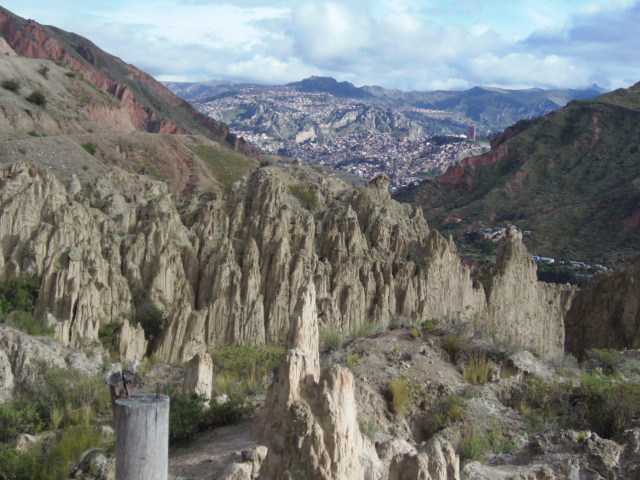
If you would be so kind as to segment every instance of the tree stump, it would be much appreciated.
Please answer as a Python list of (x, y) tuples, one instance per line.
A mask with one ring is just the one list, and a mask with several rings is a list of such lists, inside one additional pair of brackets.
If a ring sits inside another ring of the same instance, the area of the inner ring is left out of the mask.
[(115, 419), (117, 440), (116, 447), (116, 480), (166, 480), (168, 475), (169, 404), (169, 397), (164, 395), (147, 394), (143, 395), (134, 395), (129, 398), (118, 398), (115, 402)]

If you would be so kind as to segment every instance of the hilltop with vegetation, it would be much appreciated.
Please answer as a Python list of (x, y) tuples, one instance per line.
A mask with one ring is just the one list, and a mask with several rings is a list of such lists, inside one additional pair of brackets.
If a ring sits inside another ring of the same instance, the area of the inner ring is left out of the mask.
[(635, 256), (640, 246), (640, 83), (626, 89), (620, 89), (593, 99), (572, 101), (564, 108), (536, 119), (520, 121), (493, 139), (489, 153), (466, 159), (443, 175), (402, 193), (398, 199), (422, 206), (426, 217), (434, 227), (447, 230), (462, 240), (464, 233), (480, 226), (502, 226), (512, 223), (532, 234), (524, 238), (530, 249), (539, 255), (576, 260), (597, 259), (596, 263), (625, 263)]

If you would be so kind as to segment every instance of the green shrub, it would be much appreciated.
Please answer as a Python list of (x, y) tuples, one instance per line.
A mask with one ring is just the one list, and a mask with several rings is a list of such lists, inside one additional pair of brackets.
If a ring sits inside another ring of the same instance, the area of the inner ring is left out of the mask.
[[(60, 436), (52, 438), (45, 452), (40, 444), (28, 451), (23, 453), (14, 451), (10, 452), (5, 450), (5, 462), (0, 463), (0, 479), (23, 480), (66, 480), (70, 478), (70, 473), (77, 468), (83, 453), (92, 448), (105, 449), (109, 447), (105, 442), (99, 428), (88, 425), (82, 425), (64, 430)], [(0, 448), (0, 457), (3, 452)]]
[(39, 69), (38, 68), (38, 73), (40, 73), (43, 77), (48, 78), (48, 76), (49, 68), (45, 65), (41, 65)]
[(479, 384), (488, 382), (490, 377), (491, 370), (489, 362), (485, 359), (478, 358), (473, 360), (464, 368), (463, 375), (464, 380), (472, 384)]
[(12, 311), (18, 311), (31, 312), (34, 310), (41, 284), (41, 277), (22, 274), (5, 280), (0, 283), (0, 319)]
[(632, 425), (640, 413), (640, 385), (625, 383), (613, 377), (598, 373), (587, 373), (582, 376), (579, 386), (573, 388), (570, 382), (561, 383), (556, 380), (546, 381), (538, 377), (528, 378), (525, 385), (520, 409), (532, 428), (539, 430), (546, 427), (551, 421), (563, 428), (586, 429), (592, 430), (604, 438), (614, 438)]
[(290, 193), (294, 196), (301, 202), (302, 206), (308, 210), (313, 210), (319, 208), (319, 203), (317, 195), (313, 192), (299, 185), (290, 185), (289, 188)]
[(463, 460), (478, 461), (483, 461), (487, 453), (488, 447), (486, 439), (475, 425), (463, 429), (461, 433), (460, 450), (460, 455)]
[(420, 325), (422, 329), (425, 333), (432, 333), (435, 329), (437, 326), (439, 322), (439, 320), (435, 318), (426, 318), (424, 319), (423, 319)]
[(465, 411), (464, 408), (464, 401), (461, 395), (453, 394), (446, 397), (442, 403), (442, 410), (446, 418), (449, 423), (454, 423), (460, 421), (464, 416)]
[(64, 412), (64, 425), (70, 425), (80, 423), (88, 417), (92, 417), (95, 413), (107, 411), (110, 407), (110, 400), (108, 388), (98, 377), (91, 376), (71, 368), (54, 368), (42, 361), (37, 366), (33, 381), (24, 387), (21, 395), (22, 399), (34, 402), (37, 406), (40, 417), (48, 424), (61, 423), (53, 418), (55, 410)]
[(204, 423), (205, 397), (194, 393), (188, 396), (180, 394), (175, 394), (171, 395), (171, 404), (169, 422), (169, 439), (171, 443), (185, 442), (193, 439), (196, 433), (202, 430)]
[(136, 314), (134, 319), (135, 323), (140, 324), (145, 334), (145, 338), (149, 341), (150, 345), (158, 338), (164, 328), (164, 321), (165, 317), (163, 311), (158, 308), (154, 303), (149, 300), (145, 300), (136, 308)]
[(397, 414), (402, 415), (406, 414), (408, 412), (410, 405), (410, 399), (406, 381), (400, 378), (392, 378), (388, 385), (388, 394), (392, 411)]
[(71, 72), (65, 72), (65, 76), (70, 77), (68, 78), (72, 78), (76, 77), (76, 74), (77, 73), (69, 71)]
[(640, 414), (640, 385), (628, 384), (602, 375), (586, 373), (582, 378), (577, 393), (576, 410), (584, 415), (584, 420), (579, 419), (579, 423), (593, 430), (600, 436), (606, 438), (613, 438), (624, 432)]
[(341, 329), (332, 325), (328, 325), (330, 326), (323, 327), (320, 332), (320, 344), (322, 350), (336, 350), (341, 348), (344, 343), (345, 339), (344, 335)]
[(14, 92), (17, 92), (20, 88), (19, 82), (15, 80), (5, 80), (1, 82), (2, 89), (3, 88)]
[(110, 352), (114, 352), (117, 350), (116, 341), (117, 336), (122, 326), (122, 321), (113, 321), (101, 326), (98, 333), (98, 337), (103, 346), (105, 346)]
[(211, 400), (209, 408), (205, 407), (206, 400), (204, 396), (193, 393), (188, 396), (175, 391), (169, 393), (171, 397), (171, 405), (169, 421), (169, 439), (171, 443), (181, 443), (191, 441), (198, 432), (224, 425), (235, 423), (255, 410), (255, 406), (239, 396), (232, 397), (223, 404), (218, 404), (215, 399)]
[(442, 337), (440, 344), (450, 357), (454, 363), (471, 356), (476, 353), (476, 350), (472, 343), (467, 339), (460, 335), (455, 333), (449, 333)]
[(586, 352), (587, 359), (585, 363), (585, 368), (589, 371), (600, 370), (604, 373), (610, 375), (619, 372), (621, 366), (625, 360), (624, 356), (616, 350), (604, 348), (606, 349), (591, 349)]
[(34, 434), (38, 433), (44, 429), (46, 424), (40, 413), (38, 404), (32, 401), (17, 400), (13, 400), (0, 405), (0, 442), (11, 442), (19, 435), (25, 433), (30, 434)]
[(504, 430), (509, 427), (504, 423), (494, 422), (486, 432), (485, 437), (485, 441), (491, 451), (496, 454), (505, 453), (510, 454), (514, 454), (520, 450), (523, 446), (520, 440), (507, 435)]
[(25, 98), (27, 101), (36, 105), (43, 107), (46, 105), (47, 101), (45, 96), (43, 92), (41, 91), (37, 90), (35, 91), (34, 91)]
[(81, 144), (82, 148), (86, 151), (91, 155), (95, 155), (97, 151), (97, 147), (94, 143), (90, 142), (85, 143)]
[(220, 392), (230, 394), (236, 389), (238, 394), (251, 394), (264, 392), (267, 388), (266, 379), (278, 365), (284, 350), (284, 346), (264, 345), (255, 345), (250, 343), (240, 346), (223, 345), (216, 348), (212, 353), (214, 376)]
[(394, 363), (399, 362), (402, 356), (403, 351), (401, 346), (397, 344), (395, 344), (391, 351), (387, 352), (386, 356), (387, 360)]
[(48, 325), (43, 317), (36, 318), (33, 314), (29, 312), (20, 311), (14, 313), (7, 322), (7, 323), (20, 330), (25, 332), (30, 335), (39, 336), (51, 336), (55, 333), (53, 328)]
[(460, 421), (464, 418), (465, 414), (464, 400), (459, 394), (453, 394), (446, 397), (430, 411), (429, 415), (425, 419), (423, 427), (427, 436), (430, 437), (441, 429)]
[(352, 329), (349, 333), (349, 338), (359, 338), (366, 337), (375, 333), (377, 329), (376, 325), (372, 322), (365, 322), (358, 326)]
[(221, 404), (212, 399), (210, 403), (210, 407), (205, 411), (205, 424), (206, 428), (213, 428), (225, 425), (236, 423), (243, 418), (251, 414), (255, 411), (256, 405), (239, 396), (231, 396), (227, 401)]

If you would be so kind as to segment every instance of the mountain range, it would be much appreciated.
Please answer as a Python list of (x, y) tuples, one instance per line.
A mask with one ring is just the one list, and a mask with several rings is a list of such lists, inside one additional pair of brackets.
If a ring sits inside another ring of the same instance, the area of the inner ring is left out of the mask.
[[(155, 406), (164, 384), (172, 405), (167, 415), (143, 415), (157, 440), (142, 428), (136, 444), (154, 447), (128, 464), (137, 470), (145, 460), (176, 478), (265, 479), (410, 479), (469, 480), (481, 478), (635, 478), (640, 470), (640, 377), (637, 357), (640, 346), (640, 261), (618, 271), (599, 274), (582, 286), (537, 281), (537, 265), (523, 242), (524, 231), (508, 226), (492, 263), (479, 268), (462, 260), (453, 238), (428, 226), (424, 213), (458, 214), (461, 225), (479, 224), (475, 216), (513, 223), (568, 212), (531, 236), (569, 242), (577, 226), (587, 225), (590, 245), (630, 250), (637, 238), (640, 85), (587, 100), (577, 100), (543, 117), (518, 122), (493, 139), (491, 152), (465, 160), (442, 176), (413, 190), (412, 205), (392, 199), (389, 178), (380, 174), (359, 189), (344, 183), (330, 169), (263, 158), (221, 123), (206, 118), (145, 74), (73, 34), (22, 19), (0, 9), (0, 412), (0, 478), (115, 478), (131, 450), (113, 447), (123, 435), (121, 405)], [(393, 126), (394, 118), (367, 104), (366, 126), (378, 133)], [(169, 438), (187, 440), (200, 432), (242, 418), (241, 424), (217, 429), (164, 454)], [(292, 111), (299, 101), (329, 97), (327, 92), (300, 93), (284, 86)], [(362, 110), (346, 108), (336, 123), (348, 130)], [(360, 151), (359, 132), (346, 135)], [(127, 382), (143, 373), (145, 386)], [(584, 360), (581, 370), (568, 351)]]
[[(466, 133), (465, 127), (470, 124), (476, 124), (478, 130), (484, 134), (501, 130), (521, 119), (533, 118), (562, 107), (571, 100), (591, 98), (599, 95), (606, 91), (595, 85), (584, 89), (545, 90), (541, 89), (510, 90), (492, 87), (476, 87), (463, 91), (404, 92), (399, 90), (390, 90), (375, 86), (357, 87), (348, 82), (339, 82), (332, 78), (312, 76), (304, 80), (287, 84), (286, 86), (302, 93), (325, 93), (337, 98), (358, 100), (391, 109), (406, 107), (443, 112), (458, 118), (459, 125), (455, 131), (459, 133)], [(181, 97), (191, 101), (208, 102), (218, 95), (232, 96), (239, 90), (254, 90), (262, 94), (276, 87), (256, 84), (215, 82), (203, 83), (190, 83), (168, 82), (164, 84)], [(439, 129), (435, 134), (443, 133)]]
[[(71, 162), (77, 167), (65, 169), (87, 177), (101, 162), (135, 172), (146, 172), (169, 183), (176, 191), (217, 188), (235, 178), (233, 171), (255, 165), (258, 152), (230, 132), (228, 126), (201, 113), (144, 72), (103, 51), (87, 39), (51, 26), (43, 26), (32, 20), (25, 20), (0, 7), (0, 47), (2, 51), (0, 77), (5, 82), (14, 82), (15, 89), (0, 88), (3, 103), (5, 121), (0, 136), (3, 140), (20, 139), (25, 144), (18, 149), (9, 142), (3, 143), (3, 161), (15, 161), (34, 151), (46, 151), (61, 174), (65, 163)], [(46, 108), (27, 101), (29, 91), (37, 91), (47, 103)], [(80, 145), (92, 145), (89, 155)], [(57, 134), (57, 143), (50, 137)], [(87, 170), (76, 170), (83, 165)], [(18, 153), (27, 148), (27, 154)]]
[[(398, 199), (422, 205), (431, 225), (455, 232), (462, 240), (464, 232), (480, 226), (492, 226), (512, 223), (533, 233), (525, 239), (533, 251), (545, 256), (560, 258), (603, 258), (615, 263), (629, 261), (640, 249), (640, 83), (626, 89), (620, 89), (592, 99), (572, 101), (564, 108), (535, 119), (518, 122), (493, 139), (489, 153), (466, 159), (443, 174), (401, 194)], [(450, 223), (454, 217), (458, 223)]]

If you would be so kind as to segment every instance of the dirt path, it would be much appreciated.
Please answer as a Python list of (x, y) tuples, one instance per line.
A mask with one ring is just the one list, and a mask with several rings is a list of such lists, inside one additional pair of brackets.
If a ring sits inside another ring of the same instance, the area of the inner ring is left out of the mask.
[(199, 435), (194, 442), (184, 446), (170, 448), (169, 457), (169, 472), (175, 480), (214, 480), (219, 478), (229, 464), (236, 461), (241, 461), (241, 451), (254, 448), (258, 444), (250, 437), (255, 418), (246, 419), (235, 425), (225, 426)]

